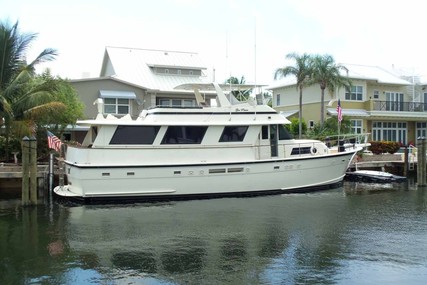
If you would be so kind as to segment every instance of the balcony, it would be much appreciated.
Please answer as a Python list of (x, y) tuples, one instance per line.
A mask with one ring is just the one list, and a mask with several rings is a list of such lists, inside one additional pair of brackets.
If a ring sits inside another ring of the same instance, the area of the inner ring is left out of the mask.
[(382, 101), (374, 101), (373, 104), (373, 110), (378, 111), (389, 111), (400, 112), (398, 111), (405, 112), (427, 112), (427, 103), (417, 102), (402, 102)]

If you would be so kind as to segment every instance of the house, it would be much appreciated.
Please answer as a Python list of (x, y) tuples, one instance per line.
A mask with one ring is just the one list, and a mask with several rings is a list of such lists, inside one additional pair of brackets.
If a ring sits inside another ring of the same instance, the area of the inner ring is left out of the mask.
[(115, 47), (106, 47), (99, 78), (73, 80), (69, 81), (77, 91), (81, 99), (86, 105), (86, 117), (91, 118), (97, 117), (97, 108), (92, 103), (101, 97), (104, 101), (104, 114), (112, 114), (118, 116), (129, 114), (134, 117), (139, 114), (141, 110), (157, 105), (170, 106), (193, 106), (197, 103), (189, 91), (181, 90), (174, 90), (177, 85), (188, 83), (204, 83), (207, 79), (206, 68), (197, 53)]
[[(352, 127), (352, 132), (357, 134), (364, 133), (371, 133), (370, 140), (377, 141), (382, 140), (399, 142), (403, 144), (414, 143), (418, 137), (427, 135), (427, 90), (424, 94), (421, 86), (413, 81), (406, 80), (380, 67), (344, 64), (348, 71), (348, 76), (352, 83), (351, 91), (344, 88), (333, 90), (325, 90), (325, 107), (326, 117), (337, 116), (337, 103), (340, 98), (343, 116), (350, 118)], [(299, 92), (296, 87), (296, 81), (292, 78), (285, 78), (285, 80), (278, 81), (267, 88), (273, 92), (273, 108), (284, 113), (287, 117), (298, 116), (299, 108)], [(308, 127), (313, 127), (315, 123), (320, 121), (320, 89), (319, 84), (303, 88), (303, 102), (302, 115)]]
[[(129, 114), (135, 119), (142, 110), (158, 105), (167, 106), (196, 106), (196, 101), (193, 93), (186, 90), (175, 90), (176, 86), (187, 83), (204, 83), (209, 80), (207, 74), (207, 69), (197, 53), (189, 52), (113, 47), (106, 47), (101, 69), (100, 77), (74, 80), (69, 81), (74, 88), (85, 105), (85, 118), (95, 118), (98, 113), (98, 102), (102, 99), (102, 113), (106, 115), (110, 114), (119, 117)], [(74, 127), (65, 139), (80, 141), (87, 130)], [(210, 101), (211, 94), (201, 94), (208, 105)]]

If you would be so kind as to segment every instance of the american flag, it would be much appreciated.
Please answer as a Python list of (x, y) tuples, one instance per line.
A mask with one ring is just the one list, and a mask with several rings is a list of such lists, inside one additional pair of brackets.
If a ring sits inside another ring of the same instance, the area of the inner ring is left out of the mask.
[(52, 133), (49, 131), (47, 131), (48, 141), (48, 147), (57, 151), (58, 152), (60, 152), (61, 147), (62, 143), (61, 140)]
[(342, 108), (341, 106), (340, 99), (338, 99), (337, 110), (338, 123), (339, 122), (341, 122), (343, 117), (342, 116)]

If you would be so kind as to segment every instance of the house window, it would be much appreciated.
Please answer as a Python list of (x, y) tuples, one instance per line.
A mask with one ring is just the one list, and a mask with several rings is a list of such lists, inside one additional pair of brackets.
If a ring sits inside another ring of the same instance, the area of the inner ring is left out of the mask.
[(373, 93), (373, 98), (375, 99), (379, 99), (379, 91), (378, 90), (374, 90)]
[(189, 99), (183, 99), (182, 101), (182, 105), (185, 107), (194, 107), (195, 105), (195, 100)]
[(403, 144), (407, 143), (407, 122), (373, 122), (372, 129), (372, 137), (374, 141), (391, 141), (400, 142)]
[(104, 98), (104, 113), (109, 114), (121, 114), (119, 115), (125, 114), (129, 114), (130, 112), (130, 100), (128, 99), (108, 98)]
[(361, 101), (363, 100), (363, 86), (352, 86), (350, 89), (346, 88), (345, 98), (346, 100)]
[(280, 98), (280, 94), (277, 94), (276, 99), (276, 106), (280, 106), (281, 105)]
[(309, 120), (309, 127), (310, 129), (314, 128), (314, 121), (313, 120)]
[(419, 137), (427, 138), (427, 123), (425, 122), (417, 122), (416, 125), (416, 139), (421, 138)]
[(181, 104), (182, 100), (178, 99), (173, 99), (171, 100), (172, 102), (172, 107), (181, 107)]
[(354, 119), (355, 120), (350, 120), (351, 122), (351, 132), (355, 134), (362, 134), (362, 120)]
[(158, 104), (159, 105), (165, 107), (192, 107), (196, 106), (196, 101), (193, 99), (159, 99)]
[(386, 97), (386, 110), (389, 111), (403, 111), (404, 106), (403, 101), (404, 95), (403, 93), (391, 92), (387, 92), (385, 93)]
[(423, 98), (421, 103), (418, 104), (420, 104), (418, 108), (419, 111), (427, 111), (427, 93), (423, 93)]

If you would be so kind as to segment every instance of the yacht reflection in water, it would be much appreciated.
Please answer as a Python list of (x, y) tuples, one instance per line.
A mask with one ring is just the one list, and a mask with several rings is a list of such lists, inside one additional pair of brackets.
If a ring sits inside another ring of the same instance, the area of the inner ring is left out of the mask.
[(372, 185), (368, 187), (344, 183), (344, 188), (315, 193), (278, 195), (252, 198), (233, 198), (165, 203), (114, 205), (83, 205), (76, 206), (59, 204), (21, 207), (0, 200), (0, 284), (234, 284), (390, 284), (392, 279), (397, 284), (424, 284), (427, 277), (427, 249), (424, 245), (427, 238), (427, 189), (413, 189), (411, 185), (397, 184), (394, 189), (372, 190)]
[(117, 278), (117, 275), (133, 278), (150, 277), (159, 280), (167, 279), (181, 284), (195, 282), (202, 279), (207, 284), (218, 282), (238, 284), (247, 284), (272, 278), (288, 278), (292, 271), (293, 279), (306, 280), (306, 274), (294, 272), (292, 267), (301, 265), (314, 266), (316, 270), (329, 271), (330, 274), (319, 277), (321, 282), (337, 270), (337, 264), (331, 261), (344, 244), (336, 230), (338, 224), (343, 222), (335, 215), (340, 208), (340, 204), (335, 204), (331, 207), (317, 207), (316, 201), (319, 196), (315, 195), (313, 201), (307, 201), (307, 195), (292, 195), (237, 199), (200, 200), (167, 204), (112, 206), (82, 206), (65, 209), (69, 213), (66, 229), (66, 237), (71, 251), (85, 260), (89, 257), (97, 263), (97, 272), (102, 274), (106, 279)]

